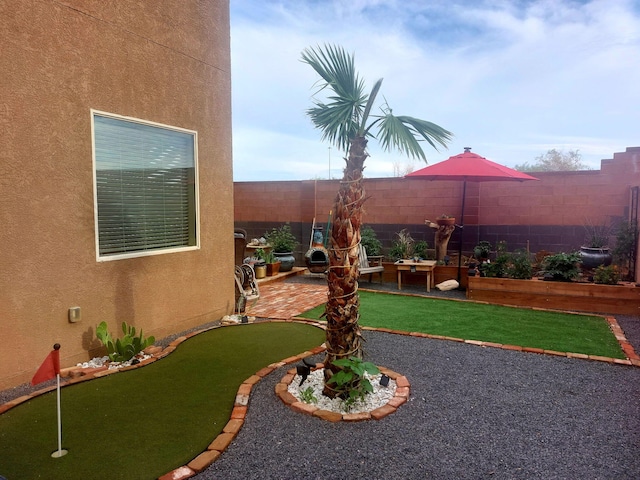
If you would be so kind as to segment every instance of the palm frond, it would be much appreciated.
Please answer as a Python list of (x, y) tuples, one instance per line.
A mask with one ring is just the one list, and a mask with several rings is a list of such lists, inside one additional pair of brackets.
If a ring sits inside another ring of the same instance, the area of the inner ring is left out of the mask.
[[(382, 83), (382, 79), (378, 80), (368, 95), (364, 92), (364, 82), (360, 79), (355, 70), (353, 55), (348, 55), (342, 47), (327, 44), (323, 47), (309, 48), (302, 51), (302, 61), (310, 65), (320, 77), (318, 93), (325, 89), (333, 91), (327, 97), (326, 101), (315, 101), (315, 105), (306, 112), (314, 124), (322, 133), (322, 139), (327, 140), (347, 153), (353, 139), (357, 137), (377, 137), (385, 150), (396, 149), (413, 158), (427, 159), (419, 142), (426, 141), (437, 151), (439, 146), (446, 147), (452, 137), (452, 133), (431, 122), (407, 116), (394, 116), (387, 104), (382, 109), (384, 113), (368, 125), (370, 113)], [(378, 136), (371, 133), (374, 126), (378, 129)]]
[(302, 54), (302, 61), (310, 65), (324, 81), (319, 83), (319, 89), (317, 93), (327, 88), (333, 91), (335, 95), (329, 96), (326, 103), (316, 101), (316, 107), (307, 111), (315, 126), (323, 132), (323, 139), (327, 139), (339, 148), (347, 152), (351, 138), (356, 134), (358, 124), (362, 116), (363, 110), (368, 98), (364, 91), (364, 83), (358, 76), (355, 70), (353, 55), (349, 55), (339, 46), (325, 45), (324, 49), (320, 48), (306, 48)]
[(352, 112), (349, 105), (344, 105), (334, 104), (328, 105), (316, 102), (316, 106), (305, 111), (315, 126), (322, 131), (322, 140), (327, 140), (341, 150), (347, 153), (350, 143), (350, 139), (356, 136), (358, 125), (352, 119)]
[(452, 137), (452, 133), (434, 123), (408, 116), (396, 116), (392, 114), (391, 109), (386, 108), (385, 115), (379, 117), (370, 125), (369, 130), (375, 125), (378, 129), (378, 135), (376, 135), (384, 150), (388, 151), (394, 148), (400, 152), (406, 154), (412, 158), (419, 158), (426, 161), (426, 157), (422, 148), (419, 142), (420, 137), (427, 141), (434, 149), (438, 150), (437, 144), (446, 148), (448, 142)]
[(367, 101), (363, 114), (360, 126), (358, 131), (358, 135), (363, 136), (366, 129), (366, 123), (368, 119), (370, 112), (376, 97), (380, 89), (383, 79), (379, 79), (374, 85)]
[(442, 147), (447, 148), (447, 144), (453, 137), (453, 133), (432, 122), (408, 116), (397, 116), (398, 119), (405, 124), (409, 124), (417, 134), (421, 136), (437, 151), (439, 151), (436, 143)]

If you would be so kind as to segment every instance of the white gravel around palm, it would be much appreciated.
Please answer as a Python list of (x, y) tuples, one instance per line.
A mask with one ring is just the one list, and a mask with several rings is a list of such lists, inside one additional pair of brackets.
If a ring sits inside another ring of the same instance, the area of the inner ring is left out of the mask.
[(365, 378), (369, 379), (373, 388), (373, 393), (366, 395), (364, 401), (359, 401), (353, 404), (349, 410), (347, 410), (342, 399), (331, 399), (323, 395), (324, 380), (323, 369), (317, 369), (310, 374), (301, 386), (299, 386), (301, 379), (300, 375), (296, 375), (291, 383), (288, 387), (288, 391), (299, 400), (303, 401), (301, 397), (301, 392), (311, 387), (313, 390), (313, 396), (318, 400), (310, 402), (319, 409), (339, 413), (357, 413), (370, 412), (388, 403), (395, 394), (396, 388), (396, 382), (390, 379), (388, 386), (385, 387), (380, 385), (381, 374), (371, 376), (365, 372)]

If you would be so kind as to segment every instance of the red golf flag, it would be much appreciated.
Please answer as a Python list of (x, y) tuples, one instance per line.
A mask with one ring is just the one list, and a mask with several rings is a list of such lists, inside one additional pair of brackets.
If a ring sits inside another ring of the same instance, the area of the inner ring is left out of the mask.
[(34, 376), (31, 381), (31, 384), (34, 385), (44, 382), (51, 379), (55, 378), (60, 372), (59, 349), (53, 349), (50, 353), (39, 368)]

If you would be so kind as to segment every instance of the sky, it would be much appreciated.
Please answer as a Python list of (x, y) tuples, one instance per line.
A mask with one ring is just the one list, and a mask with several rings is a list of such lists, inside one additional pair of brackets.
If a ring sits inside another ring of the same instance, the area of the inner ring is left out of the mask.
[[(550, 149), (578, 150), (588, 168), (600, 169), (600, 161), (633, 146), (640, 146), (640, 0), (230, 0), (234, 181), (299, 180), (341, 178), (345, 153), (321, 139), (321, 132), (315, 128), (305, 113), (316, 97), (318, 77), (310, 66), (300, 61), (303, 49), (332, 43), (355, 55), (355, 67), (369, 91), (377, 79), (384, 78), (373, 115), (385, 100), (396, 115), (408, 115), (436, 123), (455, 134), (447, 149), (435, 150), (427, 144), (422, 145), (430, 165), (472, 148), (472, 152), (507, 166), (533, 162)], [(384, 152), (373, 138), (369, 144), (364, 176), (371, 178), (390, 177), (425, 166), (423, 160), (409, 158), (396, 151)]]

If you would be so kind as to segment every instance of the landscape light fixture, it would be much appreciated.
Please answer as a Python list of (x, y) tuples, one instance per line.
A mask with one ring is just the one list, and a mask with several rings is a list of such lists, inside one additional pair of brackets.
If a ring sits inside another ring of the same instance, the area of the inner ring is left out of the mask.
[(389, 381), (390, 379), (388, 375), (382, 374), (379, 383), (381, 386), (386, 387), (389, 385)]
[(310, 373), (312, 368), (316, 366), (315, 362), (308, 361), (306, 357), (302, 359), (304, 365), (296, 366), (296, 370), (298, 375), (302, 377), (299, 386), (301, 386), (304, 382)]
[(300, 380), (299, 386), (301, 386), (307, 378), (310, 373), (311, 370), (309, 366), (305, 365), (298, 365), (297, 367), (296, 365), (296, 370), (297, 374), (301, 377), (301, 382)]

